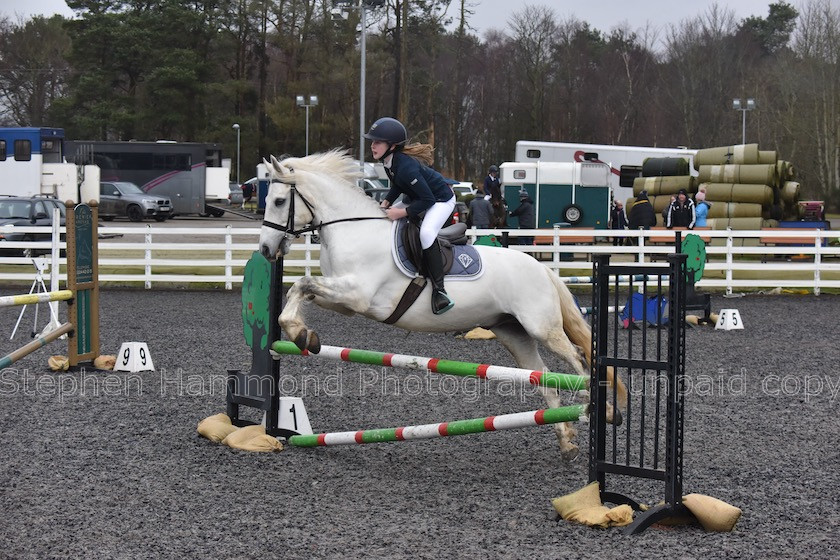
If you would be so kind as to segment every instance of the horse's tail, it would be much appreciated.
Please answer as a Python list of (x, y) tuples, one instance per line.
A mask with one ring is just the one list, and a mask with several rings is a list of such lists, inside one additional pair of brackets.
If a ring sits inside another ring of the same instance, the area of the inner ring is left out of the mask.
[[(587, 366), (591, 366), (592, 360), (592, 332), (589, 324), (583, 315), (576, 301), (568, 288), (556, 274), (551, 271), (546, 270), (555, 285), (561, 306), (563, 325), (564, 330), (570, 341), (582, 350)], [(608, 367), (607, 375), (610, 386), (615, 385), (618, 402), (623, 409), (626, 405), (627, 399), (626, 388), (621, 379), (616, 376), (612, 367)]]

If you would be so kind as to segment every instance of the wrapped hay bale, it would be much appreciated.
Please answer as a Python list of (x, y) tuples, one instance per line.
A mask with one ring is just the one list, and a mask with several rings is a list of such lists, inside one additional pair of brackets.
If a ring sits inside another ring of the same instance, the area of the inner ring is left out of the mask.
[(751, 217), (763, 217), (763, 208), (762, 204), (731, 202), (712, 202), (708, 214), (708, 218), (728, 218)]
[(649, 199), (653, 207), (655, 212), (659, 215), (664, 211), (671, 202), (672, 195), (661, 195), (659, 196), (650, 196)]
[(735, 230), (759, 230), (763, 227), (776, 227), (779, 222), (772, 220), (766, 220), (761, 217), (739, 217), (737, 218), (716, 218), (707, 220), (707, 225), (714, 230), (725, 230), (728, 228)]
[(716, 147), (698, 150), (693, 159), (695, 169), (699, 171), (699, 166), (706, 165), (749, 164), (759, 164), (759, 153), (758, 144), (746, 144), (721, 147)]
[(694, 177), (687, 175), (682, 176), (641, 177), (634, 179), (633, 188), (634, 195), (638, 195), (642, 190), (646, 190), (649, 196), (653, 196), (666, 194), (670, 195), (678, 193), (682, 188), (691, 193), (696, 192), (696, 187)]
[(690, 175), (688, 160), (684, 158), (654, 157), (644, 159), (642, 167), (642, 177), (672, 176), (686, 176)]
[(782, 184), (786, 181), (791, 181), (795, 179), (795, 172), (794, 165), (788, 161), (780, 160), (776, 163), (777, 169), (777, 173), (779, 180), (780, 184)]
[(798, 205), (801, 187), (799, 182), (791, 181), (785, 181), (780, 190), (780, 197), (782, 202), (788, 205)]
[(759, 150), (758, 155), (758, 159), (757, 163), (762, 164), (776, 164), (778, 157), (777, 151), (773, 150)]
[(755, 164), (753, 165), (700, 165), (698, 180), (701, 183), (705, 182), (714, 183), (726, 183), (772, 185), (778, 185), (777, 165), (773, 164)]
[(775, 198), (774, 189), (767, 185), (751, 184), (727, 183), (710, 182), (701, 184), (699, 187), (705, 189), (707, 200), (714, 202), (735, 202), (754, 203), (764, 205), (769, 205), (773, 204)]

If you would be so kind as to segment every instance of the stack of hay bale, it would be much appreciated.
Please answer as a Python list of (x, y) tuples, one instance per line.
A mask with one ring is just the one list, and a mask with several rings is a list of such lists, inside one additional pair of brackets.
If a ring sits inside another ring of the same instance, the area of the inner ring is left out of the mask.
[[(697, 191), (697, 184), (695, 179), (690, 173), (689, 161), (684, 158), (662, 158), (648, 158), (644, 160), (641, 171), (642, 176), (634, 179), (633, 191), (635, 197), (643, 190), (647, 191), (649, 200), (655, 211), (657, 218), (657, 226), (665, 226), (662, 213), (681, 189), (685, 189), (692, 198)], [(631, 197), (626, 204), (626, 208), (630, 208), (636, 199)]]
[[(798, 220), (800, 184), (794, 181), (794, 168), (791, 163), (778, 158), (776, 151), (759, 150), (758, 143), (701, 149), (694, 157), (694, 168), (700, 174), (695, 178), (687, 176), (688, 170), (681, 167), (669, 177), (663, 171), (656, 176), (651, 176), (658, 169), (665, 171), (662, 162), (650, 166), (650, 176), (646, 169), (650, 161), (681, 158), (652, 158), (645, 161), (642, 171), (643, 176), (634, 180), (634, 196), (642, 190), (647, 190), (658, 217), (658, 225), (663, 225), (661, 213), (669, 203), (672, 196), (683, 187), (691, 196), (701, 190), (706, 192), (706, 200), (711, 206), (709, 211), (707, 225), (714, 229), (758, 230), (762, 227), (776, 227), (779, 220)], [(677, 170), (672, 163), (668, 171)]]

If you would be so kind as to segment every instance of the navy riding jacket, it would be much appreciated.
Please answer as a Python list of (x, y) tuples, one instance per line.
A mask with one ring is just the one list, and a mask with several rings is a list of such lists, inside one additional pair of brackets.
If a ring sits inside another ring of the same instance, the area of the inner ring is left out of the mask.
[(391, 161), (391, 166), (385, 168), (386, 173), (391, 181), (390, 189), (385, 198), (391, 205), (401, 194), (405, 195), (406, 209), (409, 216), (416, 219), (421, 213), (427, 210), (437, 202), (444, 202), (450, 200), (454, 195), (451, 185), (442, 175), (433, 169), (422, 164), (412, 157), (400, 152), (395, 152)]

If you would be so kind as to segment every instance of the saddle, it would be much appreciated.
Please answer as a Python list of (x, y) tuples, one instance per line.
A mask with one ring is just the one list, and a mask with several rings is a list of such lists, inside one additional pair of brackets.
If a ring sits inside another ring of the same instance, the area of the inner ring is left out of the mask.
[[(448, 274), (452, 268), (454, 260), (454, 245), (467, 245), (466, 224), (462, 223), (456, 223), (441, 229), (438, 235), (438, 240), (443, 261), (443, 268), (444, 274)], [(419, 227), (413, 222), (409, 220), (402, 229), (402, 242), (407, 258), (417, 271), (422, 271), (422, 248), (419, 236)]]
[[(392, 247), (395, 264), (405, 274), (412, 279), (392, 314), (383, 323), (394, 324), (415, 301), (427, 284), (426, 278), (419, 274), (423, 269), (422, 248), (419, 237), (419, 225), (404, 219), (394, 223), (394, 243)], [(458, 223), (442, 229), (439, 233), (438, 237), (443, 263), (444, 274), (450, 279), (454, 278), (468, 280), (476, 278), (483, 273), (480, 256), (473, 246), (467, 243), (466, 224)]]

